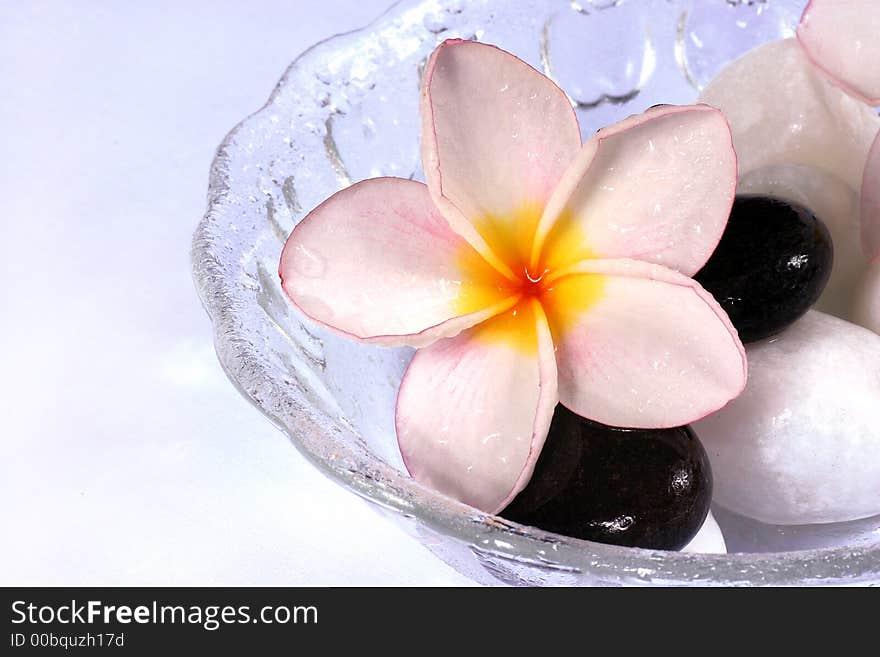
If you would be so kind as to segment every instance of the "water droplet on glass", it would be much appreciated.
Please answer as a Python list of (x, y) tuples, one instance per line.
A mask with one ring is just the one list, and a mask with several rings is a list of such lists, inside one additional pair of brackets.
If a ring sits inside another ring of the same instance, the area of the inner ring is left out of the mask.
[(442, 17), (436, 14), (428, 14), (423, 19), (423, 25), (426, 30), (434, 34), (438, 34), (448, 29)]

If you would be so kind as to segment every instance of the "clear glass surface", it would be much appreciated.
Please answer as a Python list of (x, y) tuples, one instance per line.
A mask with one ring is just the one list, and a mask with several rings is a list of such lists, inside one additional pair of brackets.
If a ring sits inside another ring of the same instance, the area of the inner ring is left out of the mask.
[(306, 212), (338, 189), (363, 178), (385, 175), (423, 179), (419, 164), (418, 97), (420, 74), (432, 49), (445, 38), (462, 37), (494, 43), (528, 61), (558, 82), (575, 104), (583, 135), (657, 103), (692, 103), (701, 87), (727, 62), (765, 41), (792, 35), (805, 0), (530, 0), (513, 3), (500, 0), (401, 1), (368, 28), (321, 42), (292, 63), (263, 109), (238, 124), (220, 146), (212, 168), (207, 211), (194, 236), (192, 258), (196, 284), (214, 326), (217, 356), (237, 389), (290, 436), (297, 448), (330, 478), (381, 507), (437, 555), (476, 581), (490, 583), (592, 585), (761, 585), (877, 583), (880, 579), (880, 533), (876, 519), (830, 527), (781, 530), (721, 512), (719, 518), (735, 555), (690, 554), (634, 549), (591, 543), (524, 527), (480, 512), (423, 487), (407, 476), (397, 451), (392, 418), (398, 384), (412, 352), (356, 344), (321, 330), (294, 311), (280, 290), (277, 267), (283, 241)]

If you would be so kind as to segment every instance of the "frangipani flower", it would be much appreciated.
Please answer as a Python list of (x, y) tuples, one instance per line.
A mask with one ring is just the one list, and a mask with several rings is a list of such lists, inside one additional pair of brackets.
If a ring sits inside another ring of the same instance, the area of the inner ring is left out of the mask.
[(401, 383), (396, 416), (399, 447), (410, 473), (421, 482), (490, 513), (504, 508), (529, 480), (559, 401), (580, 415), (611, 425), (650, 428), (684, 425), (720, 408), (742, 391), (746, 377), (746, 357), (735, 330), (715, 300), (690, 278), (711, 255), (724, 230), (735, 191), (736, 162), (727, 123), (719, 111), (706, 106), (656, 108), (603, 130), (582, 146), (576, 117), (565, 95), (549, 79), (503, 50), (474, 42), (450, 40), (438, 47), (427, 64), (422, 97), (422, 155), (427, 184), (393, 178), (368, 179), (339, 192), (311, 212), (293, 231), (282, 253), (280, 272), (286, 294), (307, 315), (331, 329), (367, 343), (419, 346)]

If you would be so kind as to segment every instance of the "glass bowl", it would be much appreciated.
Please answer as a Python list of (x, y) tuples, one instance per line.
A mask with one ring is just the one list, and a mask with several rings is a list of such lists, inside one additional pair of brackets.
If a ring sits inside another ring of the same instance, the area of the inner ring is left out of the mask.
[(763, 42), (793, 34), (805, 0), (532, 0), (512, 3), (501, 0), (400, 1), (368, 28), (320, 42), (291, 64), (264, 107), (234, 128), (219, 147), (211, 172), (207, 213), (195, 232), (192, 250), (194, 278), (213, 325), (217, 352), (226, 373), (239, 390), (284, 431), (311, 462), (333, 480), (379, 506), (442, 559), (467, 576), (484, 583), (591, 585), (779, 585), (877, 583), (880, 579), (880, 539), (874, 522), (819, 533), (803, 528), (769, 528), (721, 513), (730, 544), (754, 551), (724, 555), (651, 551), (591, 543), (525, 527), (481, 512), (419, 485), (405, 473), (396, 445), (393, 416), (397, 388), (412, 350), (384, 349), (350, 342), (321, 330), (293, 310), (280, 288), (277, 270), (281, 246), (296, 223), (321, 200), (356, 180), (384, 175), (421, 179), (418, 140), (420, 75), (430, 52), (444, 38), (461, 37), (494, 43), (542, 69), (569, 94), (586, 137), (599, 128), (657, 103), (693, 103), (699, 89), (727, 62)]

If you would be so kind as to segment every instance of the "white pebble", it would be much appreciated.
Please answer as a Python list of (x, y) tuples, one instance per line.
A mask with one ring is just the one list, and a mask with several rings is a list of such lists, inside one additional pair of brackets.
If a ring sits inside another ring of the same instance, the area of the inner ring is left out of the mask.
[(870, 106), (848, 95), (832, 83), (804, 54), (797, 40), (792, 38), (764, 44), (726, 66), (709, 84), (700, 96), (700, 101), (721, 109), (730, 123), (741, 176), (761, 168), (776, 165), (802, 165), (818, 168), (838, 178), (855, 191), (860, 188), (869, 151), (880, 126), (880, 119)]
[(714, 500), (735, 512), (772, 524), (803, 524), (846, 521), (880, 514), (880, 336), (864, 328), (818, 311), (811, 311), (782, 334), (748, 347), (749, 381), (744, 393), (722, 410), (693, 425), (710, 457), (714, 476)]
[(870, 265), (857, 287), (856, 292), (854, 314), (854, 321), (880, 335), (880, 260)]
[(681, 551), (688, 553), (709, 553), (726, 554), (727, 550), (724, 537), (718, 524), (710, 511), (699, 531), (694, 537)]
[(846, 546), (851, 549), (876, 545), (880, 539), (880, 516), (840, 523), (827, 523), (803, 525), (776, 525), (768, 524), (736, 514), (715, 504), (713, 511), (719, 525), (727, 537), (727, 547), (730, 552), (775, 552), (842, 547)]

